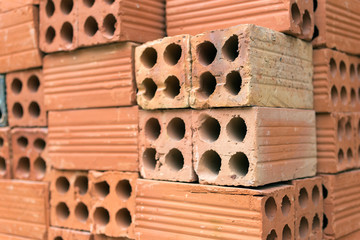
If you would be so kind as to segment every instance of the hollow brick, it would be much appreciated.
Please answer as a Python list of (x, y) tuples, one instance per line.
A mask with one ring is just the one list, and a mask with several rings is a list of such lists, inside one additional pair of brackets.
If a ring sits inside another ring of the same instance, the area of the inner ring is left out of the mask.
[(78, 231), (67, 229), (55, 227), (50, 227), (48, 233), (48, 240), (93, 240), (93, 236), (88, 232), (82, 231)]
[(10, 129), (6, 127), (2, 127), (1, 129), (0, 127), (0, 179), (8, 179), (12, 177), (11, 170), (11, 144), (10, 133)]

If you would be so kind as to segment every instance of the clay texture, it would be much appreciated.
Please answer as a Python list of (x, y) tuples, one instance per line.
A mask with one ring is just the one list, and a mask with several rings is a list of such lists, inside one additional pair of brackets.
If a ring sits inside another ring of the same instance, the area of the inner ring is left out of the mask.
[(6, 90), (5, 79), (4, 75), (0, 75), (0, 127), (7, 126), (8, 124), (8, 118), (6, 100)]
[(56, 227), (50, 227), (49, 229), (48, 236), (48, 240), (93, 240), (93, 236), (88, 232), (82, 231), (78, 231), (67, 229), (60, 228)]
[(11, 145), (10, 134), (10, 129), (6, 127), (2, 127), (4, 128), (0, 128), (0, 179), (5, 178), (11, 178), (11, 154), (10, 149)]
[(40, 0), (24, 0), (20, 1), (1, 1), (0, 4), (0, 13), (6, 12), (10, 10), (14, 10), (15, 9), (20, 8), (27, 5), (34, 5), (34, 4), (38, 5)]

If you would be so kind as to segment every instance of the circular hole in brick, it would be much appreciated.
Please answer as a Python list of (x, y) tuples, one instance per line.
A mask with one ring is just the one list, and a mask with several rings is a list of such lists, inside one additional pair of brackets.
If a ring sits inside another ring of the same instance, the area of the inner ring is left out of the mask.
[(115, 0), (104, 0), (106, 3), (110, 5), (114, 3)]
[(89, 216), (89, 212), (87, 206), (83, 203), (81, 202), (77, 204), (75, 208), (75, 215), (78, 220), (78, 221), (82, 222), (86, 222)]
[(232, 140), (239, 141), (243, 141), (246, 135), (247, 131), (247, 127), (245, 121), (240, 117), (236, 117), (232, 118), (228, 124), (227, 123), (226, 130), (228, 135)]
[(331, 72), (332, 77), (335, 77), (337, 72), (337, 68), (335, 60), (332, 58), (331, 57), (329, 64), (330, 70), (330, 74)]
[(109, 184), (105, 181), (100, 182), (96, 183), (95, 182), (94, 187), (95, 191), (98, 197), (101, 197), (99, 198), (104, 199), (110, 192), (110, 188)]
[(350, 163), (353, 159), (353, 154), (351, 149), (349, 148), (348, 148), (347, 152), (346, 156), (347, 154), (347, 159)]
[(63, 40), (67, 43), (72, 43), (73, 39), (73, 27), (70, 22), (65, 22), (62, 26), (60, 31), (60, 35)]
[(315, 12), (317, 9), (318, 5), (318, 1), (317, 0), (313, 0), (313, 11)]
[(165, 162), (169, 167), (171, 170), (178, 171), (182, 169), (184, 165), (184, 158), (182, 154), (178, 149), (174, 148), (173, 148), (166, 154), (165, 158)]
[(109, 14), (104, 18), (103, 23), (103, 27), (105, 31), (105, 36), (109, 37), (109, 38), (113, 37), (116, 30), (116, 25), (117, 21), (114, 15), (113, 14)]
[(154, 48), (150, 47), (147, 47), (143, 52), (140, 58), (140, 60), (144, 66), (148, 68), (152, 68), (157, 62), (157, 52)]
[(273, 220), (276, 214), (277, 210), (277, 206), (274, 198), (272, 197), (270, 197), (266, 200), (265, 205), (265, 210), (266, 216), (267, 216), (269, 220)]
[(306, 189), (307, 188), (302, 188), (299, 193), (299, 198), (298, 196), (299, 204), (301, 207), (302, 208), (306, 208), (306, 207), (308, 203), (308, 193)]
[(14, 78), (11, 84), (11, 89), (13, 93), (18, 94), (21, 92), (22, 88), (22, 83), (18, 78)]
[(244, 177), (248, 173), (249, 167), (249, 162), (247, 157), (244, 153), (240, 152), (236, 153), (237, 154), (232, 155), (229, 161), (229, 166), (232, 171), (239, 176)]
[(360, 79), (360, 64), (358, 64), (357, 69), (357, 75), (359, 81)]
[(319, 204), (320, 198), (320, 192), (318, 186), (315, 185), (313, 188), (312, 193), (312, 201), (315, 206), (317, 206)]
[(301, 16), (300, 11), (297, 4), (295, 3), (293, 3), (291, 7), (291, 15), (293, 20), (295, 24), (299, 24), (301, 19)]
[(21, 157), (18, 162), (16, 168), (16, 175), (19, 177), (25, 178), (29, 177), (30, 173), (30, 162), (29, 158), (25, 157)]
[(340, 95), (342, 103), (344, 104), (342, 105), (346, 105), (347, 103), (347, 92), (345, 87), (343, 86), (341, 89)]
[(4, 140), (1, 136), (0, 138), (0, 147), (3, 147), (4, 143)]
[(45, 141), (43, 139), (39, 138), (37, 138), (36, 140), (35, 138), (34, 145), (35, 149), (37, 149), (39, 151), (43, 151), (45, 149), (46, 145)]
[(326, 199), (328, 195), (328, 191), (326, 187), (323, 185), (322, 186), (323, 199)]
[(308, 11), (306, 9), (303, 15), (302, 24), (302, 31), (304, 35), (305, 33), (305, 35), (310, 33), (312, 28), (312, 24), (311, 17)]
[(37, 180), (38, 179), (43, 179), (45, 175), (46, 171), (46, 162), (40, 157), (39, 157), (35, 160), (34, 165), (34, 172)]
[(212, 150), (207, 150), (209, 151), (204, 152), (200, 158), (200, 160), (198, 166), (198, 170), (197, 172), (200, 178), (206, 179), (209, 178), (216, 178), (219, 173), (221, 166), (221, 159), (217, 152), (216, 152)]
[(202, 74), (201, 73), (199, 84), (200, 86), (198, 90), (197, 90), (201, 97), (206, 98), (207, 98), (211, 95), (212, 95), (215, 90), (217, 83), (216, 79), (210, 72), (206, 72)]
[(342, 119), (338, 121), (337, 129), (337, 133), (339, 141), (341, 141), (345, 133), (344, 120), (345, 119)]
[(217, 50), (214, 45), (214, 44), (208, 41), (205, 41), (197, 46), (197, 53), (199, 62), (203, 65), (206, 66), (210, 65), (215, 59), (215, 58), (217, 54)]
[(94, 36), (99, 29), (98, 26), (98, 24), (94, 17), (90, 16), (86, 19), (86, 20), (84, 24), (84, 30), (87, 35), (91, 37)]
[(351, 81), (354, 81), (356, 77), (356, 73), (354, 64), (351, 64), (350, 67), (350, 77)]
[(308, 220), (304, 217), (302, 217), (300, 221), (299, 232), (300, 237), (301, 239), (305, 239), (307, 237), (309, 230), (309, 225)]
[(342, 149), (339, 149), (338, 154), (338, 162), (341, 163), (343, 162), (344, 158), (344, 153)]
[(6, 160), (2, 157), (0, 157), (0, 175), (3, 176), (6, 174), (6, 166), (7, 168)]
[(180, 86), (180, 82), (176, 76), (169, 76), (165, 81), (165, 87), (164, 92), (166, 96), (173, 99), (174, 98), (179, 95), (181, 87)]
[(323, 223), (322, 228), (325, 229), (328, 225), (328, 219), (326, 215), (327, 214), (323, 214)]
[(48, 0), (46, 4), (45, 9), (46, 13), (49, 18), (52, 17), (55, 11), (55, 6), (53, 1), (52, 0)]
[(55, 240), (63, 240), (63, 238), (59, 236), (58, 236), (53, 239)]
[(63, 14), (68, 14), (72, 11), (74, 3), (73, 4), (73, 0), (61, 0), (60, 7), (61, 10)]
[(155, 95), (157, 90), (157, 86), (154, 81), (150, 78), (146, 78), (142, 83), (142, 84), (145, 88), (145, 93), (143, 94), (146, 99), (149, 100), (153, 99), (153, 98)]
[(92, 7), (94, 4), (95, 0), (83, 0), (84, 5), (88, 7)]
[(356, 93), (354, 89), (352, 87), (350, 94), (351, 100), (351, 104), (354, 106), (356, 103)]
[(116, 213), (116, 217), (115, 215), (117, 225), (121, 228), (127, 228), (131, 225), (132, 221), (131, 215), (128, 209), (126, 208), (122, 208)]
[(346, 76), (346, 66), (344, 62), (342, 60), (340, 63), (340, 75), (344, 80)]
[(313, 40), (319, 36), (319, 30), (317, 26), (315, 24), (314, 27), (314, 32), (312, 37), (312, 41)]
[(28, 89), (32, 92), (37, 92), (40, 85), (40, 83), (39, 78), (35, 75), (33, 75), (28, 79), (27, 84)]
[(81, 195), (83, 195), (87, 193), (88, 189), (88, 178), (85, 176), (78, 176), (75, 181), (74, 185), (77, 192)]
[(281, 208), (283, 215), (286, 216), (289, 214), (291, 207), (291, 203), (289, 198), (286, 194), (282, 199)]
[(69, 190), (70, 184), (67, 178), (63, 176), (59, 177), (58, 177), (55, 183), (56, 189), (59, 193), (63, 194), (67, 192)]
[(177, 64), (181, 57), (182, 53), (182, 49), (180, 45), (173, 43), (167, 46), (164, 52), (163, 56), (166, 63), (172, 66)]
[(132, 192), (132, 188), (130, 183), (129, 180), (122, 180), (118, 182), (116, 186), (116, 192), (118, 197), (123, 200), (126, 200), (130, 198)]
[(102, 207), (97, 207), (94, 212), (93, 218), (95, 223), (100, 226), (105, 226), (109, 223), (110, 217), (108, 210)]
[(320, 230), (320, 220), (317, 214), (316, 214), (313, 219), (312, 224), (312, 231), (315, 232), (316, 232)]
[(17, 144), (22, 148), (26, 148), (28, 145), (28, 139), (26, 137), (22, 136), (17, 139)]
[(345, 133), (347, 138), (350, 139), (351, 139), (352, 135), (352, 130), (351, 123), (352, 122), (348, 121), (345, 126)]
[(267, 240), (277, 240), (278, 238), (275, 230), (274, 229), (272, 230), (271, 231), (268, 235), (266, 239)]
[(156, 166), (158, 159), (156, 159), (156, 150), (153, 148), (148, 148), (144, 151), (143, 156), (143, 161), (144, 167), (148, 168), (146, 169), (154, 170)]
[(233, 61), (238, 57), (239, 53), (239, 45), (238, 36), (234, 35), (227, 39), (226, 41), (223, 47), (222, 46), (222, 51), (224, 58), (230, 61)]
[(178, 141), (184, 138), (185, 132), (185, 122), (180, 118), (173, 118), (169, 123), (167, 127), (167, 134), (173, 139)]
[(62, 202), (61, 202), (57, 204), (56, 209), (56, 214), (58, 219), (62, 221), (64, 221), (69, 217), (70, 213), (70, 211), (66, 203)]
[(151, 118), (146, 122), (145, 127), (145, 136), (150, 140), (156, 140), (159, 136), (161, 132), (161, 127), (159, 122), (158, 119), (154, 118)]
[(360, 102), (360, 88), (358, 88), (358, 99)]
[(227, 75), (226, 78), (226, 82), (224, 86), (225, 88), (230, 94), (235, 96), (238, 95), (241, 89), (242, 81), (242, 79), (239, 72), (237, 71), (233, 71)]
[(199, 132), (200, 138), (204, 141), (208, 142), (212, 142), (216, 141), (219, 137), (221, 129), (221, 127), (219, 123), (216, 119), (209, 116), (205, 116), (198, 130)]
[(45, 39), (48, 44), (51, 44), (53, 41), (56, 35), (55, 29), (51, 26), (47, 28), (45, 35)]
[(31, 117), (36, 118), (38, 118), (40, 115), (40, 111), (41, 113), (40, 107), (37, 102), (31, 102), (28, 108), (28, 111)]
[(290, 227), (286, 224), (283, 229), (282, 234), (282, 240), (290, 240), (292, 239), (292, 235)]

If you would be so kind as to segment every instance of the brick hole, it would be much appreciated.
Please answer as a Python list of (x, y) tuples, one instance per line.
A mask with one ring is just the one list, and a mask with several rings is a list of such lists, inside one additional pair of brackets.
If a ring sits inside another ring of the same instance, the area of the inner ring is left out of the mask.
[(32, 92), (37, 92), (40, 85), (40, 83), (39, 78), (35, 75), (33, 75), (28, 79), (27, 84), (28, 89)]
[(207, 98), (211, 95), (212, 95), (215, 90), (217, 83), (216, 79), (210, 72), (206, 72), (202, 74), (201, 73), (199, 84), (200, 86), (198, 90), (196, 91), (201, 95), (199, 96), (203, 98)]
[(21, 92), (22, 88), (22, 83), (18, 78), (14, 78), (11, 84), (11, 89), (13, 93), (18, 94)]
[(103, 207), (97, 207), (94, 212), (94, 216), (93, 214), (95, 224), (99, 225), (100, 226), (105, 226), (109, 223), (110, 217), (108, 210)]
[(205, 41), (197, 46), (197, 54), (199, 62), (203, 65), (206, 66), (210, 65), (215, 59), (215, 58), (217, 54), (217, 50), (213, 43), (209, 42), (210, 41)]
[(38, 118), (40, 115), (40, 111), (41, 113), (40, 107), (37, 102), (31, 102), (28, 108), (28, 111), (31, 117), (36, 118)]
[(343, 162), (344, 158), (344, 153), (342, 149), (339, 149), (338, 154), (338, 162), (341, 163)]
[(130, 183), (129, 180), (122, 180), (118, 182), (116, 186), (116, 191), (117, 195), (120, 199), (125, 200), (129, 199), (132, 193), (132, 188)]
[(315, 24), (314, 27), (314, 32), (312, 37), (312, 41), (313, 40), (319, 36), (319, 30), (317, 26)]
[(320, 230), (320, 220), (317, 214), (316, 214), (313, 219), (312, 224), (312, 231), (315, 232), (316, 232)]
[(17, 143), (20, 147), (24, 149), (25, 148), (28, 146), (28, 139), (26, 137), (22, 136), (18, 138), (17, 139)]
[(299, 24), (300, 22), (301, 16), (300, 11), (297, 4), (295, 3), (293, 3), (291, 7), (291, 15), (293, 20), (295, 24)]
[(19, 119), (23, 117), (23, 108), (21, 104), (17, 102), (13, 105), (12, 112), (14, 116), (14, 117)]
[(81, 195), (83, 195), (87, 193), (88, 189), (88, 178), (85, 176), (78, 176), (75, 181), (74, 186), (76, 191)]
[(55, 6), (53, 1), (52, 0), (48, 0), (46, 4), (45, 9), (46, 13), (49, 18), (52, 17), (55, 11)]
[(154, 81), (150, 78), (146, 78), (142, 83), (143, 86), (144, 84), (145, 89), (145, 93), (143, 94), (146, 99), (149, 100), (153, 99), (153, 98), (155, 95), (157, 90), (157, 86)]
[(346, 105), (347, 103), (347, 92), (345, 87), (343, 86), (341, 89), (340, 95), (342, 103), (344, 104), (342, 105)]
[(233, 71), (227, 75), (226, 78), (226, 82), (224, 86), (227, 91), (232, 95), (236, 96), (240, 92), (242, 83), (242, 79), (240, 73), (237, 71)]
[(115, 0), (104, 0), (106, 3), (110, 5), (114, 3)]
[(3, 176), (6, 174), (6, 170), (7, 166), (6, 161), (3, 157), (0, 157), (0, 175)]
[(325, 213), (323, 215), (323, 223), (322, 228), (325, 229), (326, 229), (326, 228), (328, 225), (328, 219)]
[(352, 162), (353, 158), (353, 154), (351, 148), (348, 148), (346, 155), (348, 162)]
[(89, 212), (87, 206), (83, 203), (81, 202), (77, 204), (75, 208), (75, 215), (78, 220), (78, 221), (82, 222), (86, 222), (89, 216)]
[(318, 1), (317, 0), (313, 0), (313, 11), (315, 12), (318, 6)]
[(345, 79), (346, 75), (346, 66), (343, 60), (342, 62), (341, 60), (340, 65), (340, 77), (341, 75), (342, 79)]
[(37, 179), (39, 180), (44, 178), (45, 174), (46, 174), (46, 170), (47, 166), (45, 160), (40, 157), (39, 157), (35, 160), (34, 165), (34, 171), (36, 178)]
[(356, 76), (355, 68), (354, 64), (351, 64), (350, 67), (350, 77), (351, 81), (354, 81)]
[(95, 0), (83, 0), (84, 5), (90, 8), (91, 7), (94, 5)]
[(329, 64), (330, 70), (330, 74), (331, 72), (332, 77), (335, 77), (337, 72), (337, 68), (335, 60), (332, 58), (331, 57)]
[(167, 130), (167, 134), (173, 139), (178, 141), (184, 138), (185, 132), (185, 123), (181, 118), (177, 118), (178, 117), (171, 119), (172, 120), (168, 123)]
[(275, 230), (274, 229), (272, 230), (271, 231), (268, 235), (266, 239), (267, 240), (277, 240), (278, 238)]
[(182, 49), (180, 45), (173, 43), (171, 44), (169, 44), (165, 49), (163, 56), (166, 63), (172, 66), (177, 64), (181, 57), (182, 53)]
[(0, 147), (3, 147), (4, 143), (4, 140), (1, 136), (0, 138)]
[(150, 140), (156, 140), (159, 136), (161, 132), (161, 127), (159, 122), (158, 119), (154, 118), (150, 118), (145, 124), (145, 136)]
[(226, 131), (229, 137), (234, 140), (237, 141), (242, 142), (244, 139), (247, 133), (247, 127), (245, 121), (240, 117), (233, 117), (229, 122), (226, 127)]
[(73, 27), (69, 22), (65, 22), (62, 26), (60, 31), (60, 35), (61, 37), (66, 43), (71, 44), (73, 40)]
[(62, 194), (66, 193), (69, 190), (70, 184), (67, 178), (63, 176), (59, 177), (58, 177), (55, 183), (55, 185), (57, 192), (61, 193)]
[(234, 35), (227, 39), (223, 47), (222, 48), (222, 52), (226, 60), (233, 61), (237, 58), (239, 54), (239, 45), (238, 36)]
[(269, 220), (273, 220), (275, 217), (277, 210), (277, 206), (274, 198), (272, 197), (270, 197), (266, 200), (265, 205), (265, 210), (266, 216), (267, 216)]
[(104, 18), (103, 23), (103, 27), (105, 31), (105, 36), (109, 37), (109, 38), (113, 37), (116, 30), (116, 25), (117, 21), (114, 15), (113, 14), (109, 14)]
[(356, 94), (355, 89), (351, 88), (351, 92), (350, 95), (351, 99), (351, 103), (354, 107), (356, 103)]
[(58, 236), (53, 239), (55, 240), (63, 240), (63, 238), (59, 236)]
[(70, 211), (66, 203), (65, 202), (61, 202), (57, 204), (56, 209), (56, 214), (58, 219), (62, 221), (65, 221), (69, 216), (70, 215)]
[(128, 209), (126, 208), (122, 208), (116, 213), (116, 217), (115, 215), (117, 225), (122, 228), (127, 228), (131, 225), (132, 221), (131, 215)]
[(359, 81), (360, 79), (360, 64), (358, 64), (357, 69), (357, 75)]
[(43, 151), (45, 149), (46, 145), (45, 141), (43, 139), (39, 138), (37, 138), (36, 140), (35, 138), (34, 145), (33, 143), (35, 149), (37, 149), (39, 151)]
[(326, 185), (322, 185), (322, 187), (323, 199), (326, 199), (328, 195), (328, 191), (326, 187), (324, 186)]
[(282, 213), (284, 216), (288, 216), (289, 213), (291, 208), (291, 203), (289, 198), (286, 194), (282, 199), (281, 206)]
[(90, 16), (86, 19), (86, 20), (84, 24), (84, 30), (86, 34), (90, 37), (94, 36), (99, 29), (98, 26), (98, 24), (94, 17)]
[(249, 161), (247, 157), (244, 153), (240, 152), (235, 153), (237, 154), (232, 155), (229, 161), (229, 166), (231, 170), (239, 176), (244, 177), (248, 173), (249, 169)]
[(158, 160), (157, 153), (155, 149), (153, 148), (148, 148), (144, 151), (143, 156), (143, 161), (144, 165), (147, 169), (154, 170), (156, 166), (156, 164)]
[(30, 173), (30, 161), (28, 157), (21, 157), (18, 162), (17, 165), (16, 170), (16, 174), (18, 177), (22, 177), (25, 178), (29, 177)]
[(99, 198), (104, 199), (110, 192), (110, 188), (109, 184), (105, 181), (100, 182), (96, 183), (95, 182), (94, 187), (95, 191), (98, 197), (101, 197)]
[(311, 32), (312, 28), (312, 23), (310, 15), (308, 11), (306, 9), (303, 15), (302, 22), (302, 28), (301, 26), (303, 34), (307, 35), (308, 34)]
[(51, 26), (49, 27), (48, 27), (45, 34), (45, 38), (47, 43), (50, 44), (52, 43), (56, 35), (55, 29)]
[(201, 139), (206, 142), (212, 142), (216, 141), (219, 137), (221, 129), (221, 127), (219, 121), (209, 116), (203, 116), (202, 119), (201, 124), (198, 130)]
[(173, 148), (166, 154), (165, 158), (165, 162), (169, 167), (171, 170), (178, 171), (182, 169), (184, 165), (184, 158), (182, 154), (178, 149), (174, 148)]
[(317, 206), (319, 204), (320, 200), (320, 193), (319, 189), (317, 185), (315, 185), (312, 190), (312, 201), (315, 206)]
[(309, 225), (308, 220), (304, 217), (302, 217), (300, 221), (299, 232), (300, 237), (301, 239), (305, 239), (307, 237), (309, 230)]
[(164, 92), (166, 96), (170, 98), (174, 98), (179, 95), (181, 87), (180, 86), (180, 82), (176, 76), (169, 76), (165, 81), (165, 87)]
[(356, 137), (360, 138), (360, 120), (359, 118), (358, 125), (358, 130), (357, 128), (358, 132), (358, 136)]
[(67, 15), (68, 14), (72, 11), (74, 3), (73, 4), (73, 0), (61, 0), (60, 7), (61, 10), (63, 14)]
[(292, 235), (290, 227), (286, 224), (283, 229), (282, 234), (282, 240), (290, 240), (292, 239)]
[(358, 88), (358, 99), (360, 102), (360, 88)]
[(306, 189), (307, 188), (302, 188), (299, 193), (299, 197), (298, 198), (299, 204), (303, 209), (307, 207), (308, 201), (308, 193)]
[(198, 167), (198, 175), (202, 178), (215, 178), (219, 174), (221, 166), (221, 159), (217, 152), (213, 150), (209, 150), (205, 152), (204, 152), (200, 158), (199, 164)]
[(157, 62), (157, 57), (158, 59), (157, 52), (154, 48), (150, 47), (147, 47), (143, 52), (141, 55), (140, 60), (144, 66), (148, 68), (152, 68)]
[(337, 133), (338, 139), (340, 142), (345, 134), (344, 120), (343, 118), (339, 120), (338, 122), (337, 129)]
[(347, 138), (350, 139), (351, 139), (352, 135), (352, 130), (351, 123), (352, 122), (348, 121), (345, 126), (345, 133)]

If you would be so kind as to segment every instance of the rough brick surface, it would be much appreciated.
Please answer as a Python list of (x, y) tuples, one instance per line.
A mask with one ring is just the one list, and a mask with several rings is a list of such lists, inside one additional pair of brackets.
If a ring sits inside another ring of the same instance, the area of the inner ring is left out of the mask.
[(46, 112), (44, 108), (44, 97), (43, 84), (44, 86), (42, 71), (41, 69), (36, 69), (34, 70), (29, 70), (11, 73), (6, 75), (7, 94), (6, 95), (7, 100), (9, 124), (12, 127), (16, 126), (27, 127), (42, 126), (46, 126), (47, 124)]
[[(210, 239), (272, 239), (283, 235), (289, 239), (293, 239), (294, 233), (294, 199), (292, 186), (282, 185), (275, 187), (268, 187), (259, 189), (231, 188), (193, 184), (176, 183), (138, 179), (136, 202), (136, 224), (135, 229), (136, 239), (140, 240), (157, 239), (161, 240)], [(283, 198), (289, 198), (291, 203), (283, 212), (281, 203)]]
[(138, 90), (137, 99), (138, 103), (142, 108), (147, 109), (172, 108), (184, 108), (189, 107), (189, 94), (191, 86), (191, 66), (190, 43), (190, 35), (179, 35), (181, 36), (169, 37), (147, 43), (136, 48), (135, 61), (136, 79)]
[(27, 5), (35, 4), (39, 4), (39, 0), (23, 0), (21, 1), (1, 1), (0, 4), (0, 13), (9, 11), (10, 10), (16, 9)]
[(360, 54), (360, 50), (358, 47), (359, 43), (360, 33), (358, 30), (360, 27), (360, 22), (357, 14), (360, 12), (360, 3), (356, 0), (343, 1), (333, 0), (317, 0), (316, 8), (314, 12), (315, 18), (315, 27), (313, 39), (313, 46), (320, 47), (335, 48), (341, 51), (353, 54)]
[(125, 237), (134, 238), (135, 210), (136, 181), (138, 177), (138, 173), (133, 173), (117, 172), (113, 171), (105, 172), (89, 171), (90, 190), (92, 198), (91, 218), (92, 224), (91, 228), (93, 233), (102, 234), (113, 237)]
[(6, 100), (6, 92), (5, 77), (4, 75), (0, 75), (0, 127), (9, 125), (8, 124), (8, 118)]
[(44, 59), (44, 90), (45, 106), (47, 110), (59, 110), (70, 109), (133, 105), (135, 102), (135, 85), (133, 69), (133, 55), (135, 44), (129, 43), (121, 43), (112, 45), (83, 49), (72, 52), (47, 55)]
[(134, 171), (138, 171), (138, 107), (131, 107), (81, 110), (67, 111), (49, 112), (49, 155), (54, 167), (60, 169), (78, 169)]
[(356, 111), (360, 111), (360, 58), (355, 57), (330, 49), (319, 49), (313, 51), (314, 73), (313, 83), (314, 87), (314, 108), (316, 112), (326, 112), (339, 111), (343, 112)]
[(2, 239), (23, 240), (24, 237), (26, 239), (47, 240), (47, 229), (49, 225), (48, 201), (49, 195), (47, 183), (33, 182), (10, 180), (0, 180), (0, 187), (1, 191), (0, 196), (2, 200), (2, 208), (7, 210), (0, 211), (0, 236), (5, 235), (10, 235), (15, 238), (0, 238)]
[(11, 154), (10, 150), (11, 148), (10, 133), (10, 129), (8, 128), (0, 128), (0, 178), (11, 178)]
[[(4, 73), (24, 69), (38, 67), (42, 65), (42, 56), (39, 50), (38, 43), (38, 8), (32, 5), (28, 5), (5, 13), (0, 13), (0, 35), (4, 37), (0, 37), (0, 73)], [(1, 1), (5, 3), (9, 1)]]
[(51, 166), (50, 161), (48, 156), (47, 143), (47, 136), (48, 130), (45, 128), (13, 128), (11, 132), (12, 164), (12, 173), (14, 178), (19, 179), (27, 180), (48, 181), (50, 180), (50, 172)]
[(250, 1), (224, 0), (220, 1), (212, 0), (202, 0), (198, 1), (186, 0), (167, 0), (166, 13), (167, 32), (170, 36), (187, 33), (188, 34), (197, 34), (206, 31), (225, 28), (240, 24), (250, 23), (287, 33), (308, 40), (312, 39), (314, 22), (313, 5), (312, 1), (289, 0), (261, 1)]
[(141, 175), (145, 178), (165, 180), (192, 182), (198, 179), (194, 171), (193, 165), (192, 146), (192, 125), (191, 118), (192, 110), (187, 109), (184, 110), (150, 111), (139, 111), (139, 157)]
[(193, 108), (243, 106), (257, 106), (313, 109), (312, 64), (312, 49), (311, 44), (275, 31), (254, 25), (244, 24), (227, 29), (203, 33), (191, 38), (192, 66), (192, 86), (190, 98), (190, 103)]
[(49, 229), (48, 236), (48, 240), (93, 240), (93, 236), (88, 232), (82, 231), (78, 231), (67, 229), (60, 228), (54, 227), (50, 227)]
[(316, 155), (315, 114), (313, 110), (307, 110), (252, 107), (254, 108), (236, 108), (203, 110), (193, 111), (192, 121), (193, 135), (193, 154), (195, 169), (201, 183), (224, 185), (234, 185), (255, 186), (287, 180), (316, 175)]

